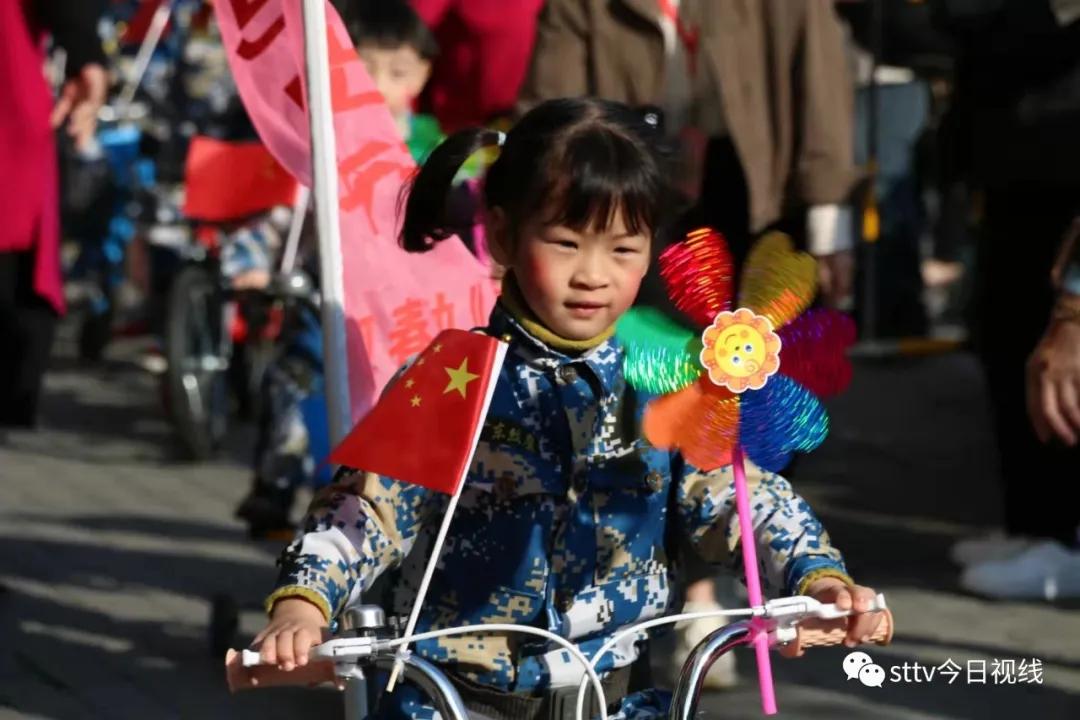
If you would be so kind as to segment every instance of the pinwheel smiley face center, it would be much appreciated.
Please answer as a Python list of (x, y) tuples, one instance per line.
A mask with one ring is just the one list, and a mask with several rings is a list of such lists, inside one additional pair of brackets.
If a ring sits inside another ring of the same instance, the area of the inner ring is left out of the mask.
[(768, 379), (779, 370), (780, 337), (773, 331), (771, 320), (745, 308), (741, 308), (733, 312), (724, 311), (718, 314), (712, 324), (703, 332), (702, 339), (704, 346), (700, 354), (700, 360), (708, 371), (711, 382), (737, 393), (750, 389), (756, 390), (762, 388)]

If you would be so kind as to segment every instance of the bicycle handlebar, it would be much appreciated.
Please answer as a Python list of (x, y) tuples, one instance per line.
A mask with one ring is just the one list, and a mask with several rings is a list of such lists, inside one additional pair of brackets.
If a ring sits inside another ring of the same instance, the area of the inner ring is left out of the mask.
[[(799, 626), (794, 640), (785, 645), (779, 645), (777, 648), (781, 655), (792, 658), (802, 656), (807, 648), (839, 645), (846, 639), (846, 630), (841, 627), (826, 628), (808, 627)], [(876, 631), (868, 638), (867, 643), (881, 645), (888, 645), (892, 640), (894, 628), (894, 623), (891, 611), (886, 608), (878, 611), (882, 616)]]
[(272, 686), (311, 686), (337, 681), (334, 665), (330, 660), (314, 660), (291, 671), (284, 671), (273, 665), (251, 664), (250, 659), (245, 663), (245, 655), (254, 651), (245, 650), (241, 652), (231, 649), (227, 651), (225, 665), (227, 682), (230, 692)]
[[(341, 668), (365, 659), (377, 666), (390, 663), (396, 655), (391, 652), (398, 646), (415, 640), (478, 629), (518, 631), (548, 636), (547, 632), (535, 628), (507, 625), (486, 626), (438, 630), (414, 637), (389, 640), (369, 637), (339, 638), (313, 648), (310, 663), (287, 672), (270, 665), (261, 665), (259, 652), (230, 650), (226, 656), (226, 677), (230, 691), (282, 685), (311, 686), (326, 683), (340, 684), (344, 677)], [(701, 651), (697, 662), (688, 662), (682, 675), (702, 676), (717, 656), (746, 640), (754, 631), (755, 623), (767, 623), (771, 644), (785, 657), (798, 657), (805, 653), (806, 648), (841, 644), (846, 636), (846, 627), (800, 626), (803, 622), (818, 624), (845, 618), (851, 614), (851, 610), (841, 611), (835, 606), (802, 596), (775, 600), (751, 609), (711, 613), (745, 618), (710, 636), (701, 646), (728, 632), (720, 645), (696, 648)], [(868, 642), (884, 646), (892, 640), (894, 621), (882, 595), (878, 595), (869, 611), (881, 613), (881, 621)], [(434, 683), (438, 695), (452, 688), (438, 669), (414, 656), (409, 656), (424, 666), (411, 668), (412, 674), (422, 685)], [(697, 684), (684, 677), (679, 683), (686, 695), (683, 704), (690, 715), (679, 715), (674, 705), (672, 717), (692, 717), (696, 702)], [(613, 642), (609, 641), (586, 665), (586, 676), (579, 690), (591, 679), (599, 690), (599, 681), (594, 668)], [(626, 634), (678, 620), (680, 615), (643, 622), (618, 634), (612, 641)], [(583, 661), (580, 651), (563, 638), (554, 636), (549, 638), (561, 645)], [(582, 718), (584, 694), (579, 691), (578, 714)], [(601, 716), (606, 716), (602, 705)]]

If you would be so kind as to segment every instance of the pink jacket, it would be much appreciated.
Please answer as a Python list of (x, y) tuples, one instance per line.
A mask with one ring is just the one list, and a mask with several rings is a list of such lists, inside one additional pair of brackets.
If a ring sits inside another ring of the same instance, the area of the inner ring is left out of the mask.
[(44, 56), (41, 32), (32, 26), (28, 18), (29, 2), (25, 0), (0, 0), (0, 252), (36, 250), (34, 289), (60, 313), (64, 310), (59, 254), (60, 231), (57, 162), (53, 134), (49, 121), (52, 97), (43, 73)]

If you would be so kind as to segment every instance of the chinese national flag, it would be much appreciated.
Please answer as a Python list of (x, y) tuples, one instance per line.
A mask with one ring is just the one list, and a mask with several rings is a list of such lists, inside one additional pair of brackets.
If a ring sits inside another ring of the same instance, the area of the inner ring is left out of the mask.
[(458, 329), (449, 329), (441, 332), (396, 381), (386, 389), (377, 403), (330, 455), (330, 462), (375, 473), (452, 495), (460, 488), (470, 464), (491, 399), (507, 346), (496, 338)]

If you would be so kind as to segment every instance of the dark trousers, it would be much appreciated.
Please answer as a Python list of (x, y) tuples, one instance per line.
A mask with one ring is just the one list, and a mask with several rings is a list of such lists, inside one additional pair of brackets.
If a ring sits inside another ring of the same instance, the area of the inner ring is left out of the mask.
[(1025, 363), (1044, 331), (1054, 299), (1050, 281), (1050, 271), (1059, 242), (1080, 207), (1080, 187), (1015, 186), (987, 191), (984, 237), (979, 249), (977, 347), (986, 372), (1004, 484), (1004, 524), (1008, 533), (1053, 538), (1070, 545), (1076, 543), (1080, 506), (1066, 500), (1080, 475), (1080, 450), (1068, 449), (1059, 444), (1044, 445), (1035, 437), (1026, 410)]
[(58, 315), (50, 304), (35, 293), (33, 287), (34, 251), (21, 252), (0, 252), (0, 426), (29, 427), (35, 424), (42, 379), (48, 360)]

